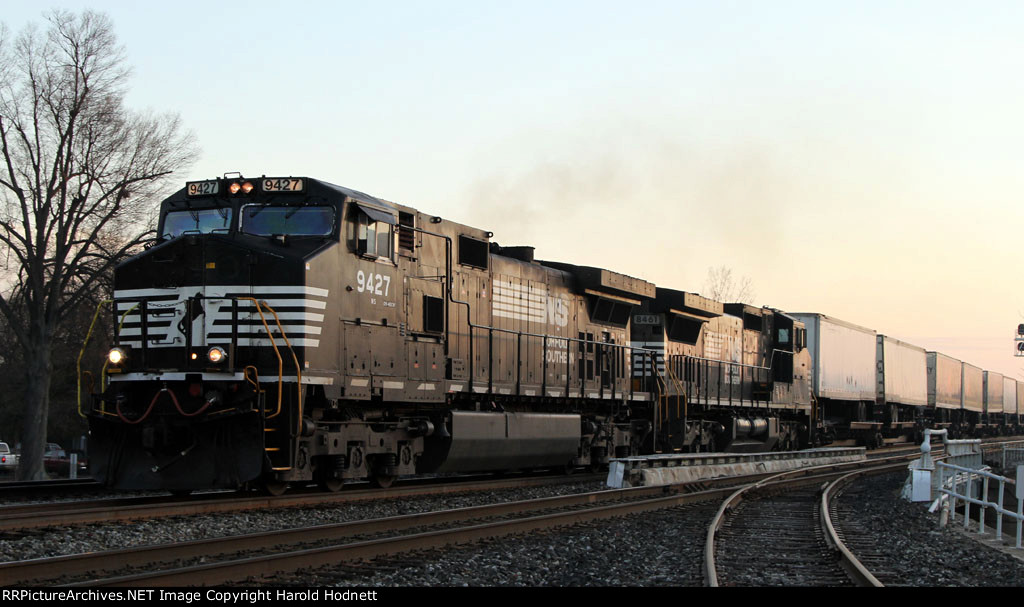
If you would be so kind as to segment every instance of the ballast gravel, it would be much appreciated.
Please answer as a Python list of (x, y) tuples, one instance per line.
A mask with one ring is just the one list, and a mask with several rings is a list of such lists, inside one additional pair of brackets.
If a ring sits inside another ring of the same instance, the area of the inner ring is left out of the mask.
[(0, 533), (0, 562), (75, 554), (79, 553), (203, 539), (394, 516), (495, 503), (525, 500), (605, 489), (603, 483), (594, 481), (580, 482), (568, 481), (558, 485), (478, 492), (457, 493), (439, 496), (408, 497), (313, 506), (202, 515), (181, 516), (130, 522), (91, 524), (4, 533)]
[[(278, 578), (272, 583), (325, 586), (700, 586), (703, 582), (703, 555), (705, 532), (719, 504), (691, 506), (572, 527), (562, 530), (492, 542), (467, 548), (430, 551), (346, 567), (329, 567)], [(937, 518), (922, 505), (909, 503), (899, 497), (907, 474), (901, 473), (864, 480), (865, 490), (851, 496), (856, 519), (849, 525), (871, 530), (877, 551), (884, 554), (892, 585), (925, 586), (1001, 586), (1024, 585), (1024, 561), (975, 542), (955, 527), (937, 528)]]
[[(353, 563), (279, 576), (266, 583), (315, 586), (701, 586), (704, 533), (719, 504), (707, 503), (569, 527), (565, 529), (493, 541), (468, 547), (426, 551), (361, 563)], [(85, 525), (28, 532), (16, 539), (0, 539), (0, 562), (151, 544), (182, 541), (380, 517), (604, 489), (600, 482), (579, 482), (555, 486), (274, 510), (171, 518), (130, 523)], [(848, 514), (850, 530), (871, 530), (874, 556), (884, 558), (887, 585), (932, 586), (1024, 586), (1024, 561), (977, 542), (955, 526), (938, 529), (936, 515), (928, 513), (924, 506), (900, 499), (905, 473), (862, 480), (864, 489), (846, 494), (840, 499), (856, 501)]]

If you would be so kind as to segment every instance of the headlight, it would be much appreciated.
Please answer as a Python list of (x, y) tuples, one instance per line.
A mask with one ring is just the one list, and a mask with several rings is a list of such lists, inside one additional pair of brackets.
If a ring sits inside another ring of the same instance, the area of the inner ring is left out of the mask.
[(109, 362), (114, 365), (119, 365), (126, 360), (127, 356), (126, 352), (122, 348), (116, 347), (110, 350), (107, 357)]
[(214, 347), (210, 348), (207, 354), (209, 361), (215, 364), (221, 363), (226, 357), (226, 353), (221, 347)]

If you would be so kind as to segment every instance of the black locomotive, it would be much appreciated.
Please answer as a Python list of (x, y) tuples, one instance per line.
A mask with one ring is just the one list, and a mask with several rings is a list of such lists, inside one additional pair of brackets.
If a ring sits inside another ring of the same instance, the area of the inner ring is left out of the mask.
[(182, 491), (260, 483), (277, 493), (290, 483), (315, 482), (332, 491), (350, 479), (370, 479), (385, 487), (399, 475), (602, 465), (615, 456), (667, 450), (762, 450), (804, 446), (813, 439), (814, 425), (803, 323), (779, 311), (717, 302), (603, 269), (534, 260), (532, 247), (501, 247), (490, 240), (492, 234), (315, 179), (260, 177), (191, 182), (162, 203), (157, 243), (117, 268), (115, 278), (116, 344), (105, 367), (108, 380), (89, 406), (91, 475), (102, 482), (119, 488)]

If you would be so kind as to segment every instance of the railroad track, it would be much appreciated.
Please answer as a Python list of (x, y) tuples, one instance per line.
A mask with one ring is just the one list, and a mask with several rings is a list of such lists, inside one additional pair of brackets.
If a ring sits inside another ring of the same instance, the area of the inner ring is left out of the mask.
[[(775, 475), (760, 482), (744, 486), (734, 492), (723, 502), (708, 529), (705, 547), (705, 581), (708, 586), (731, 585), (779, 586), (878, 586), (882, 585), (845, 544), (834, 523), (836, 496), (855, 479), (865, 475), (900, 471), (904, 463), (881, 463), (875, 460), (870, 467), (851, 472), (824, 472), (820, 475), (799, 477), (788, 472)], [(863, 533), (857, 547), (870, 547), (869, 534)]]
[(0, 500), (17, 499), (28, 497), (36, 497), (79, 492), (91, 492), (100, 489), (101, 485), (90, 478), (79, 478), (77, 479), (54, 479), (38, 481), (0, 481)]
[(0, 532), (9, 535), (25, 530), (73, 524), (97, 523), (275, 508), (311, 506), (372, 500), (548, 485), (603, 480), (605, 475), (581, 475), (577, 476), (548, 475), (512, 478), (472, 477), (415, 480), (389, 489), (366, 488), (327, 493), (320, 491), (296, 492), (278, 496), (273, 496), (220, 492), (173, 498), (158, 496), (11, 505), (0, 507)]
[[(0, 564), (0, 579), (16, 584), (73, 583), (80, 585), (153, 586), (217, 585), (266, 579), (304, 569), (340, 564), (359, 567), (358, 563), (420, 550), (431, 550), (635, 514), (725, 499), (739, 484), (748, 485), (770, 477), (766, 474), (739, 478), (708, 480), (700, 483), (663, 487), (638, 487), (483, 506), (371, 520), (123, 550)], [(828, 466), (787, 473), (819, 484), (822, 473), (836, 474), (866, 466), (866, 462)], [(105, 571), (100, 577), (80, 578), (87, 571)], [(896, 466), (905, 466), (906, 457), (899, 457)]]

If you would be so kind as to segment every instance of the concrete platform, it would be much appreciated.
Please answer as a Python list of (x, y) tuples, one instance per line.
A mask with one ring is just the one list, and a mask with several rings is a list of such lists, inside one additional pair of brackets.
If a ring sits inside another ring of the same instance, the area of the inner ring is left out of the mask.
[(803, 467), (861, 461), (865, 459), (865, 447), (836, 448), (832, 447), (798, 451), (749, 454), (731, 453), (665, 454), (612, 459), (610, 463), (606, 485), (614, 489), (635, 486), (655, 486), (690, 482), (708, 479), (772, 472), (782, 472)]

